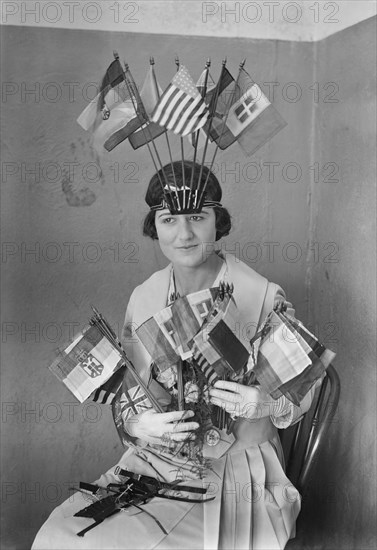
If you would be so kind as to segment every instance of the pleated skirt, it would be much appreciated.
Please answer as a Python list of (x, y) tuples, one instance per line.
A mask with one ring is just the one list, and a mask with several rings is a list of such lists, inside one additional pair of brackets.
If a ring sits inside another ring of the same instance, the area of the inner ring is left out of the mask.
[[(89, 504), (88, 497), (80, 493), (76, 493), (53, 511), (36, 536), (32, 550), (62, 550), (79, 549), (94, 550), (121, 549), (137, 550), (154, 549), (158, 550), (177, 549), (217, 549), (226, 550), (239, 549), (266, 550), (283, 549), (288, 540), (295, 534), (295, 522), (300, 509), (300, 495), (284, 474), (282, 455), (279, 438), (275, 437), (240, 450), (230, 451), (212, 462), (212, 467), (205, 479), (196, 483), (207, 487), (207, 497), (216, 497), (211, 502), (203, 503), (181, 502), (154, 498), (143, 507), (160, 521), (167, 533), (166, 535), (149, 515), (134, 509), (120, 512), (108, 518), (82, 537), (78, 537), (77, 533), (89, 526), (93, 521), (86, 518), (73, 517), (75, 513)], [(104, 487), (111, 482), (119, 482), (119, 478), (114, 474), (115, 466), (96, 482)], [(130, 453), (126, 452), (117, 466), (130, 469)]]

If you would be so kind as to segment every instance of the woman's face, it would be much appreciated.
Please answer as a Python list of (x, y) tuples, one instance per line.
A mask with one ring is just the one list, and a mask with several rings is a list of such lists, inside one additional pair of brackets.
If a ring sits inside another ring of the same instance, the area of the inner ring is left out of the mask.
[(189, 267), (196, 267), (204, 263), (208, 257), (213, 251), (216, 238), (216, 216), (213, 208), (203, 208), (200, 214), (188, 214), (172, 215), (168, 209), (161, 210), (156, 212), (155, 222), (160, 248), (164, 255), (176, 266)]

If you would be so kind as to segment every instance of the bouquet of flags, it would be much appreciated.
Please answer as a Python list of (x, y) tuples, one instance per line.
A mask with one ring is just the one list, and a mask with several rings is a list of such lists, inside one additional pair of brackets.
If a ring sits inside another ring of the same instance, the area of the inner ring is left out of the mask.
[[(194, 363), (202, 372), (209, 387), (219, 379), (236, 381), (242, 384), (258, 384), (276, 400), (283, 394), (293, 403), (298, 406), (312, 386), (324, 375), (325, 370), (336, 355), (318, 342), (317, 338), (306, 329), (302, 323), (286, 313), (287, 307), (285, 303), (279, 303), (268, 316), (263, 325), (251, 341), (251, 354), (236, 334), (235, 327), (237, 323), (237, 307), (232, 296), (233, 287), (221, 283), (219, 288), (206, 289), (177, 299), (168, 307), (157, 313), (136, 330), (138, 336), (150, 354), (159, 371), (163, 373), (183, 361)], [(178, 394), (182, 395), (184, 400), (188, 401), (185, 388), (179, 389), (180, 380), (178, 376)]]

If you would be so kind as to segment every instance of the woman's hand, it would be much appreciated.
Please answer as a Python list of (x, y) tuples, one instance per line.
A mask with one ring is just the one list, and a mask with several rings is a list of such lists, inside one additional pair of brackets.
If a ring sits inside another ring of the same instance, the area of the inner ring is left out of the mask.
[(259, 386), (245, 386), (236, 382), (224, 381), (217, 381), (210, 391), (210, 400), (212, 404), (224, 409), (234, 417), (240, 417), (250, 419), (257, 419), (268, 416), (273, 413), (273, 406), (274, 400)]
[(154, 410), (147, 410), (128, 419), (124, 424), (125, 429), (131, 436), (153, 444), (163, 444), (168, 445), (172, 441), (182, 442), (188, 438), (194, 438), (193, 431), (199, 428), (198, 422), (185, 422), (185, 420), (194, 416), (194, 412), (191, 410), (162, 413), (155, 412)]

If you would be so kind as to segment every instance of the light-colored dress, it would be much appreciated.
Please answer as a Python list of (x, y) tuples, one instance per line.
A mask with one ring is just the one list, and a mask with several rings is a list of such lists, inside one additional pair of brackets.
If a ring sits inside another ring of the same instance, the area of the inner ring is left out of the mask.
[[(314, 389), (312, 389), (298, 408), (283, 396), (277, 400), (271, 416), (252, 420), (238, 419), (234, 427), (235, 442), (211, 447), (204, 444), (203, 454), (211, 459), (211, 467), (203, 480), (189, 481), (189, 485), (204, 485), (207, 489), (207, 496), (216, 497), (211, 502), (203, 503), (178, 502), (154, 498), (145, 506), (163, 525), (168, 534), (164, 534), (151, 517), (133, 509), (115, 514), (80, 538), (77, 533), (92, 523), (90, 519), (73, 517), (74, 513), (88, 505), (88, 500), (81, 493), (77, 493), (54, 510), (39, 532), (33, 544), (33, 550), (50, 549), (199, 549), (244, 549), (263, 550), (282, 549), (295, 532), (295, 522), (300, 509), (300, 495), (284, 474), (284, 462), (277, 428), (285, 428), (298, 420), (310, 407)], [(284, 293), (278, 285), (271, 283), (233, 256), (228, 254), (222, 257), (225, 261), (226, 281), (234, 285), (234, 297), (240, 316), (240, 326), (236, 327), (245, 346), (278, 300), (284, 299)], [(135, 333), (135, 328), (166, 306), (171, 282), (171, 265), (155, 274), (133, 291), (127, 310), (123, 338), (128, 356), (146, 382), (149, 378), (151, 358)], [(150, 449), (128, 448), (117, 465), (96, 481), (101, 486), (121, 481), (114, 473), (116, 466), (136, 472), (169, 480), (169, 454), (157, 453)]]

